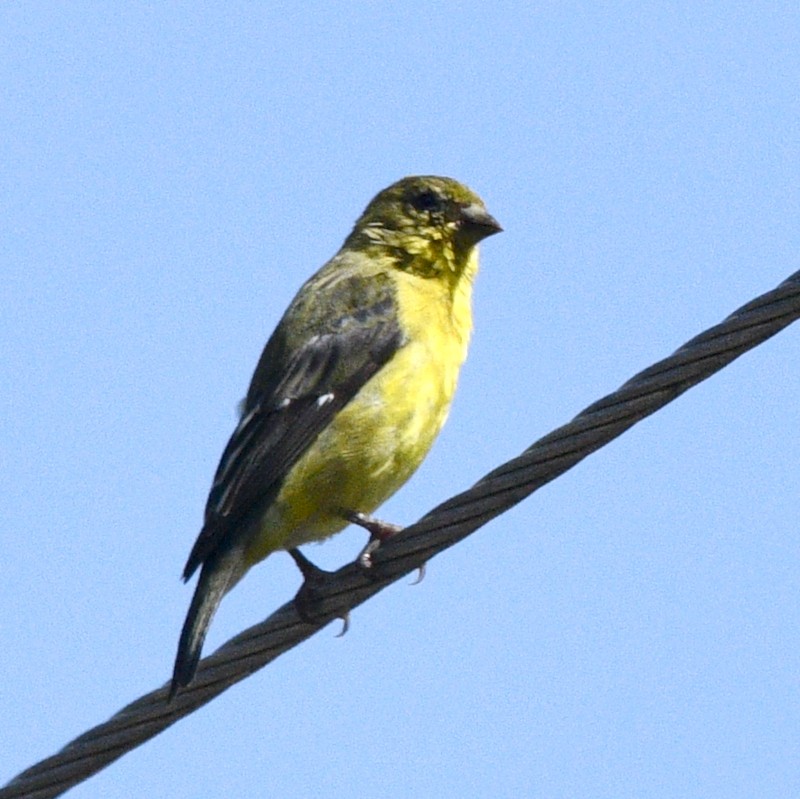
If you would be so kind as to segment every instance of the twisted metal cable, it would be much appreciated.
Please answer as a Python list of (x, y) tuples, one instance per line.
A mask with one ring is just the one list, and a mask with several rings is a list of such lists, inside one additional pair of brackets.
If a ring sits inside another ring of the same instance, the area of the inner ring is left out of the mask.
[(333, 619), (346, 617), (351, 610), (502, 513), (692, 387), (800, 318), (800, 272), (796, 272), (779, 286), (742, 307), (719, 324), (689, 341), (672, 355), (634, 376), (616, 391), (591, 405), (568, 423), (545, 436), (515, 458), (495, 469), (466, 491), (441, 504), (372, 554), (373, 567), (368, 572), (354, 563), (325, 574), (309, 592), (314, 621), (300, 619), (293, 600), (285, 604), (264, 621), (239, 634), (202, 661), (194, 682), (167, 704), (167, 684), (135, 701), (105, 722), (81, 735), (56, 754), (25, 770), (0, 791), (0, 799), (43, 799), (59, 795), (206, 703), (230, 687), (319, 631)]

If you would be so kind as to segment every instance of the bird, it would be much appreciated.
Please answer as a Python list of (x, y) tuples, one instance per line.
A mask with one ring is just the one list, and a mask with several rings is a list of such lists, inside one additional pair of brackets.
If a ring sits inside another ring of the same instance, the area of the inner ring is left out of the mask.
[[(302, 568), (298, 546), (326, 539), (354, 522), (368, 529), (373, 547), (398, 528), (369, 515), (408, 480), (424, 459), (447, 418), (472, 329), (471, 294), (478, 267), (478, 242), (503, 230), (477, 194), (452, 178), (414, 175), (395, 182), (372, 198), (337, 254), (302, 285), (264, 347), (240, 410), (241, 416), (222, 455), (206, 503), (203, 525), (182, 572), (184, 581), (201, 571), (180, 636), (169, 695), (170, 699), (193, 680), (207, 631), (221, 600), (254, 565), (276, 551), (288, 550)], [(361, 564), (370, 565), (367, 552)]]

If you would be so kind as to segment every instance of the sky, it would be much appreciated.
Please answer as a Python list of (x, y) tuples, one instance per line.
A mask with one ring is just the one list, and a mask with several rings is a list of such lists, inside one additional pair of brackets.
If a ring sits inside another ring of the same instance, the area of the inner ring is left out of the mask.
[[(474, 303), (475, 335), (449, 422), (419, 473), (380, 510), (381, 517), (408, 524), (800, 267), (800, 15), (791, 2), (225, 3), (89, 3), (0, 4), (0, 453), (5, 493), (0, 574), (0, 712), (6, 732), (0, 754), (0, 784), (168, 679), (191, 589), (178, 579), (199, 527), (210, 481), (262, 346), (299, 285), (336, 251), (376, 191), (406, 174), (448, 174), (478, 191), (505, 231), (483, 243)], [(429, 564), (420, 586), (404, 579), (355, 611), (346, 637), (329, 628), (70, 792), (77, 799), (158, 796), (402, 797), (437, 796), (623, 799), (627, 797), (790, 797), (800, 793), (800, 613), (798, 328), (788, 328)], [(255, 568), (224, 601), (205, 644), (207, 653), (289, 600), (301, 582), (291, 558), (280, 552)], [(351, 561), (365, 541), (361, 531), (349, 530), (306, 553), (325, 569)]]

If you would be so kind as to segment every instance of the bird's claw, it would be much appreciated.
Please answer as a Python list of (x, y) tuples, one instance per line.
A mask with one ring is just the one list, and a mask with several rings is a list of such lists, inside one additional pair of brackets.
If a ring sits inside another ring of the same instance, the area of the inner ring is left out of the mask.
[(342, 627), (339, 633), (334, 637), (340, 638), (344, 636), (348, 631), (350, 626), (350, 615), (348, 611), (344, 615), (339, 617), (342, 622)]
[(422, 582), (425, 577), (427, 564), (428, 563), (424, 562), (419, 566), (417, 573), (417, 577), (409, 585), (415, 586)]

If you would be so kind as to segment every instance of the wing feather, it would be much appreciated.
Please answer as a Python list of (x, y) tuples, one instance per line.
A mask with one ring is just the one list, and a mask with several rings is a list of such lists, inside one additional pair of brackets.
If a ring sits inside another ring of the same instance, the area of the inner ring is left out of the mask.
[[(277, 495), (289, 471), (340, 410), (351, 400), (364, 384), (388, 362), (403, 343), (391, 285), (375, 284), (374, 277), (369, 291), (371, 302), (333, 320), (322, 311), (316, 333), (313, 325), (306, 325), (304, 342), (287, 344), (281, 325), (270, 339), (254, 376), (242, 417), (221, 458), (207, 502), (204, 525), (185, 565), (184, 579), (188, 579), (209, 556), (234, 538), (237, 531), (262, 514)], [(339, 289), (349, 295), (364, 289), (363, 279), (353, 278), (343, 282)]]

